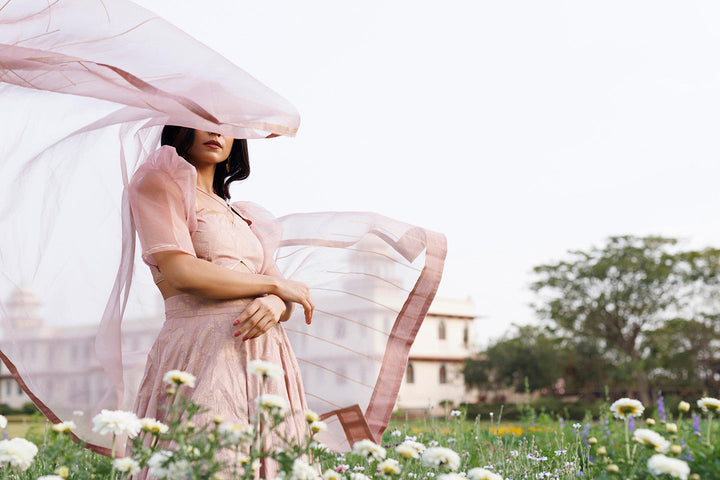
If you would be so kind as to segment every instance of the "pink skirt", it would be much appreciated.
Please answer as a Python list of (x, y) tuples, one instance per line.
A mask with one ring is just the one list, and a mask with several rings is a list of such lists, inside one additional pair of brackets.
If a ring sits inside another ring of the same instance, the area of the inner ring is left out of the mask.
[[(190, 397), (194, 402), (209, 408), (209, 412), (194, 417), (193, 422), (198, 425), (209, 423), (218, 414), (226, 421), (242, 424), (250, 423), (255, 410), (254, 402), (260, 393), (262, 377), (247, 374), (246, 367), (251, 360), (265, 360), (281, 366), (286, 373), (283, 379), (267, 379), (264, 392), (280, 396), (288, 402), (291, 413), (281, 428), (283, 437), (307, 438), (307, 425), (303, 413), (307, 406), (298, 364), (282, 325), (278, 324), (262, 336), (244, 341), (232, 334), (239, 328), (232, 324), (251, 299), (213, 300), (182, 293), (165, 300), (165, 322), (149, 354), (146, 369), (138, 394), (134, 409), (139, 418), (149, 417), (163, 421), (164, 410), (157, 408), (166, 403), (168, 386), (162, 380), (168, 370), (181, 370), (193, 374), (196, 378), (195, 388), (181, 387), (180, 393)], [(271, 461), (261, 466), (260, 477), (274, 478), (277, 466)], [(146, 479), (144, 472), (133, 478)], [(272, 446), (273, 436), (268, 436), (269, 446)]]

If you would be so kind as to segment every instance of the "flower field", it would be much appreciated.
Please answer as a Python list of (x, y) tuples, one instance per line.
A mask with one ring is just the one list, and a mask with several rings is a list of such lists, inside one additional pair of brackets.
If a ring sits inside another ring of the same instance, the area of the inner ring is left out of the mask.
[[(255, 479), (262, 463), (273, 459), (279, 465), (278, 480), (331, 480), (406, 479), (419, 480), (588, 479), (670, 479), (695, 480), (720, 478), (720, 452), (714, 448), (718, 443), (718, 427), (712, 423), (720, 411), (720, 400), (706, 396), (691, 403), (682, 401), (673, 412), (665, 409), (661, 395), (652, 416), (639, 401), (622, 397), (606, 407), (603, 417), (574, 423), (535, 414), (529, 407), (522, 422), (504, 425), (500, 411), (488, 419), (469, 421), (461, 410), (451, 410), (445, 419), (431, 419), (421, 423), (393, 422), (379, 445), (366, 439), (355, 444), (351, 452), (341, 454), (330, 452), (313, 438), (326, 427), (312, 411), (303, 413), (308, 425), (308, 440), (299, 443), (281, 439), (282, 444), (267, 448), (263, 438), (278, 427), (289, 412), (282, 398), (264, 394), (258, 398), (256, 419), (249, 425), (236, 425), (217, 418), (209, 425), (193, 425), (192, 418), (204, 409), (186, 399), (181, 393), (195, 381), (188, 373), (173, 371), (166, 376), (170, 406), (165, 424), (153, 419), (138, 419), (130, 412), (104, 411), (93, 418), (94, 430), (109, 436), (129, 435), (133, 446), (127, 457), (112, 460), (92, 453), (72, 442), (68, 433), (75, 427), (71, 422), (47, 426), (40, 421), (25, 437), (7, 438), (0, 442), (0, 471), (3, 479), (35, 480), (82, 479), (126, 479), (146, 467), (155, 478), (179, 480), (198, 479)], [(272, 365), (253, 364), (251, 374), (262, 375), (265, 383), (282, 374)], [(6, 430), (7, 422), (0, 416), (0, 427)]]

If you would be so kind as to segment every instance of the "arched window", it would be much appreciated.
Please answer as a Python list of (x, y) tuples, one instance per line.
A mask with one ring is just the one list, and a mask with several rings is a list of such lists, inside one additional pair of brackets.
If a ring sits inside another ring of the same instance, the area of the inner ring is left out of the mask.
[(443, 384), (447, 383), (447, 369), (445, 365), (441, 365), (439, 369), (439, 384)]
[(440, 340), (445, 340), (446, 338), (446, 328), (445, 323), (446, 322), (442, 321), (439, 323), (438, 332), (438, 336)]
[(410, 384), (414, 383), (414, 369), (413, 364), (409, 363), (408, 364), (406, 370), (406, 383)]

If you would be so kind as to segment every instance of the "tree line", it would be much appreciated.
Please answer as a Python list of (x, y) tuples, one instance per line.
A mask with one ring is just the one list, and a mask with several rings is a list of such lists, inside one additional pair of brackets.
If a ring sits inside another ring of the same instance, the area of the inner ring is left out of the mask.
[(568, 252), (566, 260), (534, 267), (535, 279), (531, 286), (536, 295), (535, 309), (541, 322), (537, 325), (519, 326), (466, 363), (463, 371), (467, 385), (485, 391), (510, 387), (523, 391), (526, 380), (530, 389), (557, 396), (572, 394), (590, 400), (603, 396), (607, 387), (613, 395), (633, 396), (647, 404), (657, 390), (684, 395), (717, 394), (720, 386), (720, 250), (713, 248), (701, 250), (682, 250), (677, 239), (654, 236), (618, 236), (609, 238), (603, 246)]

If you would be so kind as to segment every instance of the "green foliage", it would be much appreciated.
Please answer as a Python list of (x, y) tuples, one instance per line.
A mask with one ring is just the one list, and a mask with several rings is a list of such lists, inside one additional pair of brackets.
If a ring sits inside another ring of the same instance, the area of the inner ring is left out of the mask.
[[(660, 390), (676, 395), (695, 395), (720, 389), (718, 350), (720, 335), (720, 250), (682, 251), (674, 238), (621, 236), (609, 238), (603, 247), (570, 252), (565, 260), (536, 267), (537, 280), (531, 286), (538, 296), (535, 308), (545, 323), (539, 326), (518, 326), (479, 355), (466, 361), (463, 371), (467, 385), (485, 391), (512, 389), (520, 393), (526, 386), (548, 398), (572, 395), (588, 404), (603, 397), (606, 384), (613, 395), (636, 395), (646, 404), (650, 403), (651, 393)], [(516, 407), (506, 406), (506, 418), (514, 419), (521, 414)], [(470, 415), (488, 413), (491, 406), (470, 407)], [(577, 418), (582, 408), (569, 405), (573, 412), (563, 417)], [(547, 408), (552, 415), (563, 416), (558, 409)]]

